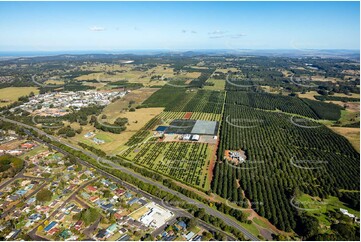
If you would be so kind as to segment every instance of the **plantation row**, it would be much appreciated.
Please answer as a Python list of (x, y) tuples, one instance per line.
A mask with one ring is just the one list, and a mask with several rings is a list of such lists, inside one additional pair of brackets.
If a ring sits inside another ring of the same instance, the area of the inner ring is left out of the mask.
[[(340, 189), (353, 190), (359, 190), (359, 155), (345, 138), (334, 133), (326, 127), (310, 121), (304, 122), (296, 119), (292, 121), (291, 116), (280, 113), (267, 112), (248, 107), (228, 104), (225, 108), (224, 118), (221, 129), (221, 140), (218, 152), (218, 160), (222, 161), (216, 164), (212, 184), (212, 191), (227, 199), (245, 206), (241, 190), (250, 201), (257, 212), (268, 219), (280, 229), (290, 231), (295, 228), (298, 210), (291, 206), (290, 202), (294, 194), (298, 190), (307, 194), (323, 198), (329, 195), (341, 197)], [(227, 161), (222, 162), (225, 149), (230, 150), (244, 150), (247, 158), (245, 163), (235, 165)], [(232, 103), (236, 95), (227, 94), (227, 103)], [(311, 126), (314, 128), (306, 128), (301, 126)]]
[(360, 102), (360, 99), (358, 98), (347, 97), (331, 96), (325, 96), (317, 95), (313, 97), (316, 99), (322, 101), (334, 101), (351, 102)]
[[(221, 121), (222, 117), (221, 114), (208, 113), (194, 112), (193, 112), (190, 119), (198, 120), (213, 121)], [(183, 119), (187, 112), (161, 112), (163, 113), (159, 114), (159, 117), (165, 122), (176, 119)]]
[(151, 95), (147, 100), (143, 102), (142, 107), (165, 107), (165, 111), (182, 112), (201, 112), (210, 113), (221, 114), (224, 100), (224, 92), (199, 90), (198, 91), (179, 87), (165, 86), (159, 90)]
[(264, 93), (246, 92), (231, 92), (227, 93), (227, 98), (226, 103), (229, 104), (243, 105), (261, 109), (270, 110), (280, 110), (284, 112), (297, 114), (315, 119), (322, 119), (339, 120), (341, 113), (341, 107), (335, 104), (319, 102), (320, 101), (314, 101), (307, 99), (301, 99), (297, 97), (286, 96)]
[(154, 129), (156, 125), (158, 125), (162, 124), (162, 122), (158, 115), (146, 123), (144, 127), (143, 127), (138, 131), (129, 139), (125, 145), (130, 146), (140, 143), (150, 134), (150, 130), (152, 130)]
[(336, 120), (340, 119), (342, 107), (336, 104), (330, 103), (326, 103), (324, 102), (307, 99), (302, 99), (318, 116), (321, 119), (325, 119), (332, 120), (336, 121)]
[(144, 140), (145, 140), (148, 135), (150, 135), (150, 131), (142, 129), (141, 129), (135, 133), (125, 144), (125, 145), (130, 146), (135, 145), (140, 143)]
[(124, 158), (161, 173), (176, 179), (177, 180), (203, 189), (208, 187), (207, 180), (208, 175), (207, 170), (205, 167), (209, 165), (208, 150), (208, 145), (201, 143), (164, 142), (158, 142), (154, 140), (135, 146), (129, 149), (121, 155)]
[(166, 85), (154, 93), (146, 100), (142, 103), (142, 106), (147, 107), (165, 107), (166, 109), (177, 108), (179, 112), (193, 96), (196, 95), (196, 91), (191, 91), (185, 88), (181, 87), (175, 87)]
[[(182, 111), (189, 112), (201, 112), (210, 113), (221, 114), (224, 100), (224, 92), (212, 91), (199, 90), (196, 95), (193, 96), (193, 97), (182, 110)], [(172, 108), (169, 108), (173, 111), (178, 111), (176, 110), (172, 110)]]

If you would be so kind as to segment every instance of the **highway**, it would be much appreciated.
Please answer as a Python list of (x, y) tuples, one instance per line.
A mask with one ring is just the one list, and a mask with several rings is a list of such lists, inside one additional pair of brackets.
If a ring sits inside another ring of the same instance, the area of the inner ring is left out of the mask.
[[(203, 208), (207, 214), (214, 216), (222, 220), (226, 224), (235, 228), (239, 230), (244, 234), (245, 238), (254, 241), (259, 241), (259, 239), (238, 223), (232, 218), (216, 210), (211, 208), (207, 205), (186, 196), (163, 185), (163, 184), (141, 175), (137, 173), (132, 170), (114, 163), (111, 161), (100, 157), (88, 151), (81, 149), (58, 138), (54, 136), (50, 135), (39, 129), (35, 127), (19, 122), (8, 119), (4, 117), (0, 117), (4, 121), (18, 125), (36, 131), (38, 134), (43, 135), (53, 141), (56, 141), (73, 149), (79, 151), (92, 158), (98, 161), (100, 160), (110, 166), (121, 171), (130, 175), (138, 179), (143, 182), (148, 183), (157, 187), (180, 198), (182, 200), (199, 208)], [(111, 176), (115, 179), (125, 187), (127, 188), (133, 185), (128, 184), (112, 175), (85, 161), (78, 159), (78, 161), (87, 166), (90, 166), (96, 169), (101, 173), (107, 176)], [(160, 204), (165, 203), (160, 199), (152, 196), (136, 188), (138, 192), (142, 193), (146, 197), (151, 200), (155, 200)], [(182, 213), (188, 217), (191, 216), (189, 213), (184, 210), (177, 208), (168, 206), (167, 208), (174, 211), (175, 210)], [(202, 227), (203, 224), (209, 227), (210, 225), (200, 220), (199, 219), (199, 223)], [(54, 148), (60, 149), (51, 145)], [(65, 151), (60, 151), (63, 153)]]

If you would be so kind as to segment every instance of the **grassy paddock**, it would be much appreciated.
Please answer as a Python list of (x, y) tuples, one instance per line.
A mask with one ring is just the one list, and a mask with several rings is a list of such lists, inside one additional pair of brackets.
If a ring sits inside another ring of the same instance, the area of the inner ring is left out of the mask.
[(29, 95), (32, 91), (34, 94), (38, 94), (39, 92), (39, 90), (35, 87), (7, 87), (9, 88), (4, 88), (0, 89), (0, 100), (7, 100), (7, 102), (0, 102), (0, 107), (6, 106), (18, 100), (19, 97)]

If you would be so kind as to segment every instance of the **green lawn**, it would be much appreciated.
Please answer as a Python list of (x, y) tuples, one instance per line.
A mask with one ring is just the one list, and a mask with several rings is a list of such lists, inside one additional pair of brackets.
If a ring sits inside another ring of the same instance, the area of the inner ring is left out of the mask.
[(25, 153), (19, 157), (23, 159), (27, 156), (30, 157), (31, 157), (44, 151), (48, 150), (49, 149), (43, 146), (39, 146), (35, 148), (26, 153)]
[(106, 142), (111, 142), (115, 139), (113, 139), (108, 135), (104, 133), (99, 133), (95, 135), (95, 138), (103, 140)]
[[(359, 113), (360, 112), (354, 112), (347, 110), (341, 110), (341, 117), (339, 121), (343, 124), (354, 123), (352, 122), (360, 121), (360, 117), (358, 117)], [(355, 119), (354, 120), (356, 121), (349, 121), (351, 120)]]
[(336, 197), (331, 196), (327, 199), (325, 199), (321, 200), (320, 198), (312, 197), (306, 194), (304, 194), (295, 199), (306, 209), (311, 209), (309, 210), (305, 210), (306, 212), (315, 217), (319, 220), (319, 222), (325, 225), (331, 225), (331, 221), (330, 223), (328, 216), (325, 214), (329, 211), (338, 211), (341, 209), (339, 208), (347, 209), (349, 213), (356, 215), (358, 217), (360, 217), (360, 212), (352, 209), (346, 206), (346, 204), (342, 202)]
[(267, 228), (268, 228), (268, 225), (259, 219), (255, 217), (254, 219), (253, 217), (253, 222), (262, 227)]
[(208, 79), (206, 83), (214, 83), (214, 86), (209, 86), (205, 85), (204, 88), (204, 89), (209, 90), (224, 90), (225, 88), (225, 80), (219, 79), (215, 79), (211, 78), (209, 79)]
[(254, 224), (241, 223), (241, 225), (254, 235), (257, 236), (260, 234), (259, 230), (257, 228)]

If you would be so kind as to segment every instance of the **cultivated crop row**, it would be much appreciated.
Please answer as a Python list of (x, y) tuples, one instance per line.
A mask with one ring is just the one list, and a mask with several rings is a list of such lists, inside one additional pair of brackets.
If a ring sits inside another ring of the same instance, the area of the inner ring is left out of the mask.
[[(290, 115), (259, 110), (245, 106), (229, 104), (225, 108), (224, 119), (222, 125), (220, 147), (218, 153), (218, 158), (221, 162), (217, 163), (214, 172), (212, 190), (226, 199), (245, 205), (242, 193), (250, 200), (254, 208), (260, 215), (264, 216), (282, 230), (290, 231), (295, 228), (297, 212), (290, 204), (292, 198), (296, 193), (301, 192), (324, 198), (331, 195), (340, 197), (339, 189), (354, 190), (359, 190), (359, 155), (345, 138), (334, 133), (324, 126), (313, 122), (299, 122), (297, 126)], [(224, 150), (238, 150), (243, 149), (246, 154), (246, 162), (238, 165), (223, 160)], [(235, 101), (236, 94), (228, 95)], [(244, 98), (244, 94), (240, 94), (239, 99)], [(307, 125), (314, 128), (301, 127)], [(233, 102), (227, 99), (228, 104)]]
[(209, 163), (208, 155), (209, 151), (208, 145), (203, 143), (170, 142), (156, 142), (154, 138), (149, 141), (135, 146), (123, 153), (122, 156), (127, 159), (135, 162), (141, 165), (176, 179), (177, 180), (197, 187), (204, 188), (208, 186), (207, 181), (208, 172), (205, 168)]

